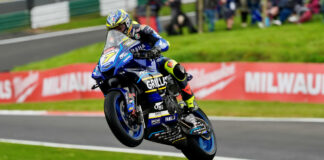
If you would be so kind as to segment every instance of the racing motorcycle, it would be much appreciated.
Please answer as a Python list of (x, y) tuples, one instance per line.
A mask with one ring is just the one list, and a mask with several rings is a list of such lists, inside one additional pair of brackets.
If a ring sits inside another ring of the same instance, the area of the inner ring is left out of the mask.
[[(143, 54), (150, 49), (149, 45), (143, 44), (139, 41), (133, 40), (118, 31), (111, 30), (108, 33), (104, 51), (98, 63), (94, 76), (100, 77), (100, 81), (92, 87), (94, 89), (98, 87), (102, 90), (105, 96), (104, 105), (104, 111), (106, 120), (112, 132), (119, 141), (126, 146), (133, 147), (139, 146), (144, 139), (158, 143), (174, 146), (181, 150), (186, 157), (191, 160), (199, 159), (202, 160), (211, 160), (215, 155), (217, 150), (216, 139), (212, 125), (205, 113), (200, 109), (192, 113), (196, 124), (192, 130), (192, 125), (185, 122), (183, 118), (189, 114), (186, 110), (184, 101), (178, 102), (177, 98), (179, 95), (180, 89), (173, 77), (169, 75), (165, 76), (158, 71), (156, 61), (147, 57), (143, 58), (138, 57), (134, 58), (134, 50), (141, 49)], [(193, 77), (188, 73), (188, 81)]]

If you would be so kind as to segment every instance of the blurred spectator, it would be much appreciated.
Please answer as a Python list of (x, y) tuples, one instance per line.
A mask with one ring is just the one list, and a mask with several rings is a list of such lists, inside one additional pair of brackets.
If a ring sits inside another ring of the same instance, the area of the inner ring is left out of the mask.
[(250, 8), (251, 12), (252, 20), (252, 24), (256, 24), (257, 23), (260, 28), (264, 28), (264, 26), (262, 20), (261, 9), (260, 4), (260, 0), (249, 0), (248, 2), (250, 3), (248, 4)]
[(158, 32), (162, 32), (163, 29), (162, 28), (161, 24), (159, 20), (159, 12), (161, 8), (163, 5), (163, 1), (161, 0), (149, 0), (148, 4), (149, 4), (150, 7), (152, 12), (153, 12), (152, 15), (155, 16), (156, 20), (156, 21)]
[(242, 27), (247, 27), (248, 15), (249, 13), (248, 0), (239, 0), (238, 7), (240, 9), (241, 19)]
[(280, 11), (279, 16), (279, 20), (276, 20), (272, 22), (277, 25), (282, 25), (282, 23), (284, 23), (288, 18), (290, 16), (293, 14), (294, 9), (297, 4), (302, 5), (302, 0), (279, 0), (278, 5)]
[(135, 9), (134, 15), (133, 15), (135, 20), (142, 24), (144, 24), (148, 25), (154, 29), (156, 31), (158, 31), (157, 19), (156, 14), (157, 12), (154, 5), (151, 5), (151, 0), (139, 0), (137, 4), (138, 4), (136, 8)]
[(324, 0), (322, 0), (321, 3), (321, 10), (323, 17), (323, 23), (324, 21)]
[(217, 8), (218, 0), (204, 0), (204, 11), (206, 23), (208, 24), (208, 30), (211, 32), (215, 30), (215, 22), (217, 19), (216, 20)]
[(306, 5), (302, 5), (298, 4), (295, 6), (295, 10), (299, 18), (298, 22), (301, 23), (308, 21), (311, 19), (313, 14), (318, 14), (320, 11), (320, 1), (318, 0), (309, 0), (307, 4)]
[(277, 15), (278, 17), (279, 13), (279, 5), (278, 7), (279, 0), (269, 0), (268, 3), (268, 7), (267, 5), (268, 10), (267, 12), (267, 16), (270, 20), (271, 21), (276, 18)]
[(222, 7), (221, 7), (222, 9), (224, 18), (226, 22), (226, 28), (227, 30), (231, 30), (234, 23), (234, 18), (236, 7), (236, 5), (235, 0), (220, 0), (220, 3)]
[(184, 33), (182, 31), (183, 27), (187, 26), (189, 28), (189, 32), (192, 33), (196, 33), (197, 31), (187, 16), (182, 12), (181, 7), (181, 0), (168, 0), (166, 3), (166, 5), (170, 6), (171, 10), (171, 22), (167, 27), (167, 34), (170, 35), (175, 35)]
[(302, 23), (307, 21), (311, 19), (312, 15), (311, 10), (305, 5), (300, 5), (298, 4), (296, 5), (294, 10), (296, 14), (291, 16), (290, 18), (289, 16), (289, 21), (295, 23)]

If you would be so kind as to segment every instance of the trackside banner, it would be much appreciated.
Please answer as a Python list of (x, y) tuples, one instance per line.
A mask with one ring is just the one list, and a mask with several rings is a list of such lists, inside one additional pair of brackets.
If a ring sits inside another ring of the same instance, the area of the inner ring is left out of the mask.
[(96, 83), (91, 77), (92, 70), (95, 66), (95, 64), (81, 64), (77, 65), (71, 65), (55, 69), (48, 70), (44, 71), (34, 71), (24, 72), (0, 73), (0, 103), (6, 103), (10, 102), (15, 103), (45, 101), (73, 100), (77, 99), (96, 98), (103, 97), (100, 90), (91, 90), (91, 86)]
[[(297, 102), (324, 103), (324, 65), (320, 64), (276, 63), (183, 63), (187, 71), (195, 77), (190, 83), (195, 95), (198, 99), (211, 100), (247, 100), (270, 101)], [(91, 90), (91, 86), (96, 83), (91, 77), (91, 73), (96, 64), (77, 64), (49, 70), (43, 71), (0, 73), (0, 103), (20, 103), (25, 102), (48, 101), (71, 100), (93, 98), (104, 98), (99, 89)]]

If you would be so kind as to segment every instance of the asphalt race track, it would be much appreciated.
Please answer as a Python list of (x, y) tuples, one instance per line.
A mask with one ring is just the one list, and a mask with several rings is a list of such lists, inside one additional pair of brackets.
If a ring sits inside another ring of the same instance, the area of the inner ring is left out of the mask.
[(47, 38), (21, 42), (2, 45), (0, 43), (0, 71), (8, 71), (14, 67), (36, 61), (42, 60), (53, 56), (58, 55), (83, 46), (88, 45), (105, 40), (106, 32), (103, 26), (103, 30), (97, 30), (89, 32), (86, 32), (78, 34), (73, 34), (61, 36), (51, 37)]
[[(323, 147), (324, 149), (324, 123), (300, 122), (277, 122), (219, 121), (212, 121), (216, 133), (218, 144), (218, 151), (217, 156), (261, 160), (322, 160), (324, 156)], [(8, 139), (28, 140), (61, 143), (70, 144), (87, 145), (111, 147), (124, 147), (115, 138), (110, 131), (103, 117), (57, 117), (35, 116), (10, 116), (0, 115), (0, 138)], [(178, 152), (172, 147), (144, 141), (137, 149), (142, 149), (159, 151)]]

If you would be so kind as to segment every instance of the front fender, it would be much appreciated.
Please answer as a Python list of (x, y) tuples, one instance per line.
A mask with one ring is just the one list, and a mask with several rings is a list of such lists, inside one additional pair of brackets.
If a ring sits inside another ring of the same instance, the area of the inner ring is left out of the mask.
[(135, 95), (132, 93), (131, 93), (128, 91), (122, 88), (112, 88), (110, 89), (109, 89), (107, 94), (108, 96), (110, 92), (113, 91), (117, 91), (121, 93), (122, 93), (122, 94), (127, 106), (127, 109), (128, 113), (133, 112), (133, 111), (135, 108)]

